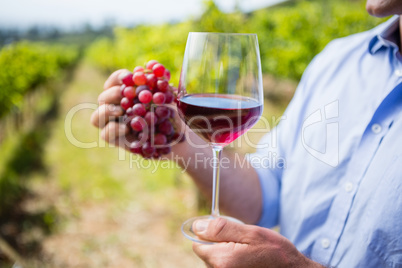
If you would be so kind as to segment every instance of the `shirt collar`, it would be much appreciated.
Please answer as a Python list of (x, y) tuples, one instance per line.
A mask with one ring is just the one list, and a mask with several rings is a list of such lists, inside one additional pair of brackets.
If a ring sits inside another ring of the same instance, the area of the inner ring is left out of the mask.
[(399, 27), (399, 16), (394, 16), (383, 25), (380, 28), (376, 29), (375, 33), (376, 35), (370, 40), (368, 48), (369, 52), (373, 55), (374, 54), (382, 48), (385, 47), (391, 47), (398, 48), (397, 42), (398, 43), (397, 37), (398, 38), (400, 38), (399, 35), (398, 31)]

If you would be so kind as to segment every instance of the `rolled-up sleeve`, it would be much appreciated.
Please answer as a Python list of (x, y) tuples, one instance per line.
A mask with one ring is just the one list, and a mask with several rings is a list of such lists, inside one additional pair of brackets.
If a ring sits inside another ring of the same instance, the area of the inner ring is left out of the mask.
[(278, 225), (279, 213), (280, 187), (281, 158), (278, 154), (277, 150), (272, 149), (270, 145), (272, 140), (272, 134), (274, 131), (265, 135), (261, 140), (259, 144), (261, 145), (265, 145), (269, 148), (262, 148), (257, 150), (258, 151), (247, 156), (249, 162), (257, 172), (261, 188), (262, 196), (262, 212), (257, 225), (264, 227), (270, 228)]

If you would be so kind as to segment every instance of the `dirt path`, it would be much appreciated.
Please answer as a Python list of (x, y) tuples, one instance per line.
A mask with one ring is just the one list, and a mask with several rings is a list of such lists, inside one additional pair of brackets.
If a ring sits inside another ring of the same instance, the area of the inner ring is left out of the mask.
[[(45, 161), (48, 173), (35, 175), (30, 186), (37, 195), (25, 204), (27, 210), (35, 210), (51, 205), (55, 207), (56, 213), (49, 216), (49, 221), (54, 222), (53, 233), (43, 238), (42, 243), (43, 252), (41, 259), (50, 267), (174, 267), (204, 267), (203, 263), (193, 254), (190, 243), (180, 234), (180, 225), (187, 218), (197, 214), (195, 208), (196, 200), (192, 184), (177, 168), (157, 169), (152, 166), (145, 168), (137, 167), (139, 159), (133, 158), (124, 153), (120, 155), (120, 161), (117, 148), (109, 148), (99, 140), (97, 130), (88, 124), (91, 108), (96, 101), (105, 77), (87, 65), (81, 64), (66, 91), (62, 96), (60, 116), (54, 124), (52, 134), (45, 147)], [(94, 148), (81, 148), (83, 143), (87, 144), (95, 142)], [(72, 121), (69, 125), (69, 115)]]

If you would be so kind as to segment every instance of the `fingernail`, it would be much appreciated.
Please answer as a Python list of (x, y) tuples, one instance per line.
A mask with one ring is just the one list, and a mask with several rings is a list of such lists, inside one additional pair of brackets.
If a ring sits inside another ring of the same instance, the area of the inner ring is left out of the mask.
[(195, 220), (194, 227), (194, 231), (197, 233), (201, 233), (205, 231), (208, 227), (210, 220), (197, 220), (196, 222)]
[(119, 137), (124, 135), (128, 134), (128, 127), (124, 124), (119, 124), (119, 134), (118, 132)]
[(115, 116), (119, 116), (123, 114), (123, 111), (121, 107), (120, 106), (116, 106), (116, 105), (111, 104), (107, 106), (109, 107), (108, 108), (111, 113), (111, 115)]

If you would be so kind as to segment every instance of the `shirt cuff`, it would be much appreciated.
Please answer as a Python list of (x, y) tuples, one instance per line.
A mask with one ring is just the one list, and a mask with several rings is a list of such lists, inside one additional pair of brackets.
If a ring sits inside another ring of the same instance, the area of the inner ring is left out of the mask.
[(279, 223), (279, 197), (280, 185), (279, 181), (275, 175), (273, 170), (268, 168), (257, 168), (255, 167), (260, 183), (262, 195), (262, 212), (259, 221), (255, 224), (262, 227), (271, 228), (277, 226)]

